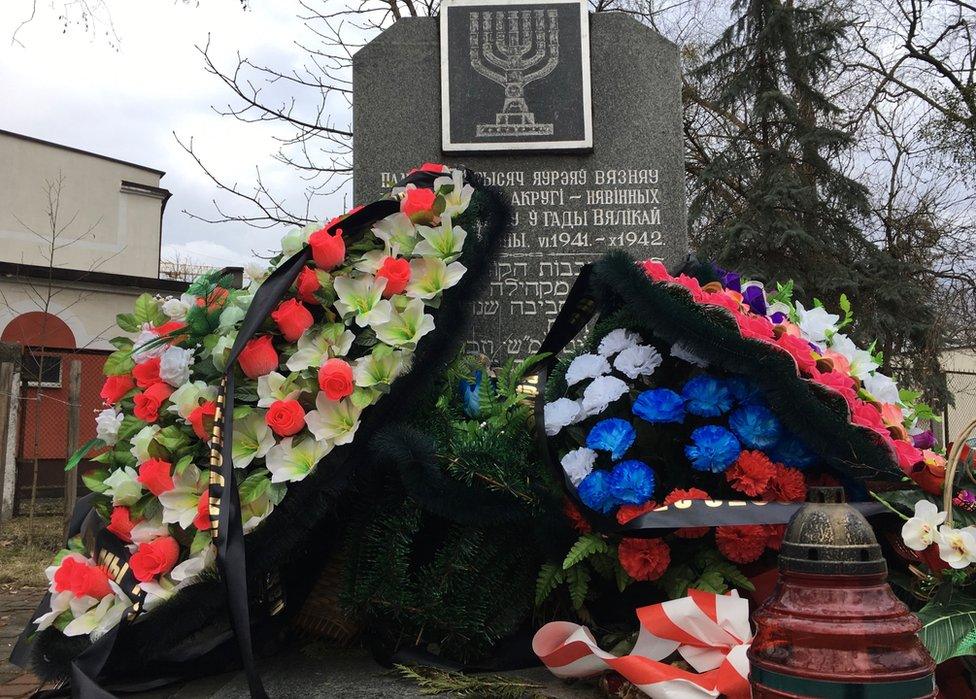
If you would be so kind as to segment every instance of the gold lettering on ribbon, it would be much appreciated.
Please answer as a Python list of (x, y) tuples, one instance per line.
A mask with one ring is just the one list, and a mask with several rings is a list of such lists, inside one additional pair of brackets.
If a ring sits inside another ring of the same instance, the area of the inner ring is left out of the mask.
[[(212, 493), (215, 487), (222, 489), (225, 485), (225, 480), (220, 471), (222, 464), (222, 455), (223, 437), (221, 428), (226, 390), (226, 377), (221, 382), (220, 390), (216, 399), (212, 437), (210, 441), (210, 472), (209, 481)], [(214, 541), (219, 537), (220, 498), (210, 496), (209, 501), (209, 514), (211, 534)]]

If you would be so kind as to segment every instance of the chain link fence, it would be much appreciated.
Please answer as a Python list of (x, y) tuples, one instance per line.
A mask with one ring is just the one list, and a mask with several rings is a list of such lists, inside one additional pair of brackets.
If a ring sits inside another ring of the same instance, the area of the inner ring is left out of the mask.
[(963, 428), (976, 417), (976, 371), (963, 371), (946, 371), (947, 384), (950, 392), (954, 397), (954, 405), (946, 408), (943, 423), (943, 443), (947, 444), (954, 441), (959, 432)]

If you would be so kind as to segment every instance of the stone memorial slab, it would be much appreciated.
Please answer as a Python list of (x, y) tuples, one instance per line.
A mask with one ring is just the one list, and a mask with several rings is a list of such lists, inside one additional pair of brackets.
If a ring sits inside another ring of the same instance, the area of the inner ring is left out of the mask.
[[(677, 47), (629, 16), (602, 12), (589, 17), (593, 147), (585, 152), (530, 151), (511, 148), (499, 151), (454, 153), (442, 151), (441, 50), (437, 18), (402, 19), (355, 53), (353, 64), (354, 98), (354, 203), (376, 199), (410, 168), (431, 160), (481, 172), (485, 181), (503, 189), (512, 207), (513, 227), (502, 248), (482, 297), (472, 305), (473, 321), (468, 350), (482, 352), (498, 363), (510, 356), (524, 357), (536, 351), (580, 268), (613, 248), (625, 248), (638, 258), (656, 258), (672, 264), (685, 256), (687, 247), (679, 57)], [(540, 118), (546, 90), (559, 91), (561, 85), (540, 79), (524, 93), (537, 122), (550, 123)], [(495, 123), (498, 86), (478, 74), (469, 78), (494, 95), (479, 123)], [(458, 35), (465, 51), (469, 50), (470, 32)], [(555, 128), (561, 116), (551, 117)]]

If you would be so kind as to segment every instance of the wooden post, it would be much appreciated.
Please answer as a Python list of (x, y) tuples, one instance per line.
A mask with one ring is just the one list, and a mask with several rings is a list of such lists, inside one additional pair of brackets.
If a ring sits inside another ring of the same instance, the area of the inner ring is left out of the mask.
[[(0, 364), (0, 527), (4, 518), (4, 510), (5, 490), (7, 463), (7, 442), (9, 435), (10, 408), (12, 401), (18, 398), (13, 393), (14, 362), (5, 361)], [(15, 476), (13, 488), (16, 489), (16, 478)]]
[[(79, 359), (69, 361), (68, 409), (67, 446), (67, 458), (71, 456), (80, 446), (80, 409), (81, 387), (81, 374), (82, 366)], [(65, 512), (64, 519), (66, 534), (68, 524), (77, 499), (78, 467), (65, 473)]]

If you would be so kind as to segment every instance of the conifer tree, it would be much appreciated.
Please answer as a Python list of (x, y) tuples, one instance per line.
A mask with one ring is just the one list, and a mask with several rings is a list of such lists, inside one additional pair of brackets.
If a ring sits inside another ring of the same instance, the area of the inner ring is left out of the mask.
[(909, 372), (909, 382), (926, 388), (931, 400), (943, 396), (938, 366), (929, 349), (933, 339), (932, 290), (911, 262), (877, 246), (866, 233), (869, 210), (867, 191), (838, 168), (839, 158), (852, 143), (853, 135), (837, 127), (841, 110), (824, 91), (831, 74), (836, 71), (848, 24), (835, 5), (819, 0), (734, 0), (732, 22), (709, 49), (706, 60), (693, 74), (706, 86), (716, 108), (735, 118), (737, 130), (700, 174), (692, 204), (692, 219), (701, 225), (698, 243), (701, 256), (768, 283), (794, 279), (797, 298), (808, 304), (819, 298), (834, 312), (841, 294), (846, 294), (859, 311), (855, 333), (878, 341), (887, 371)]

